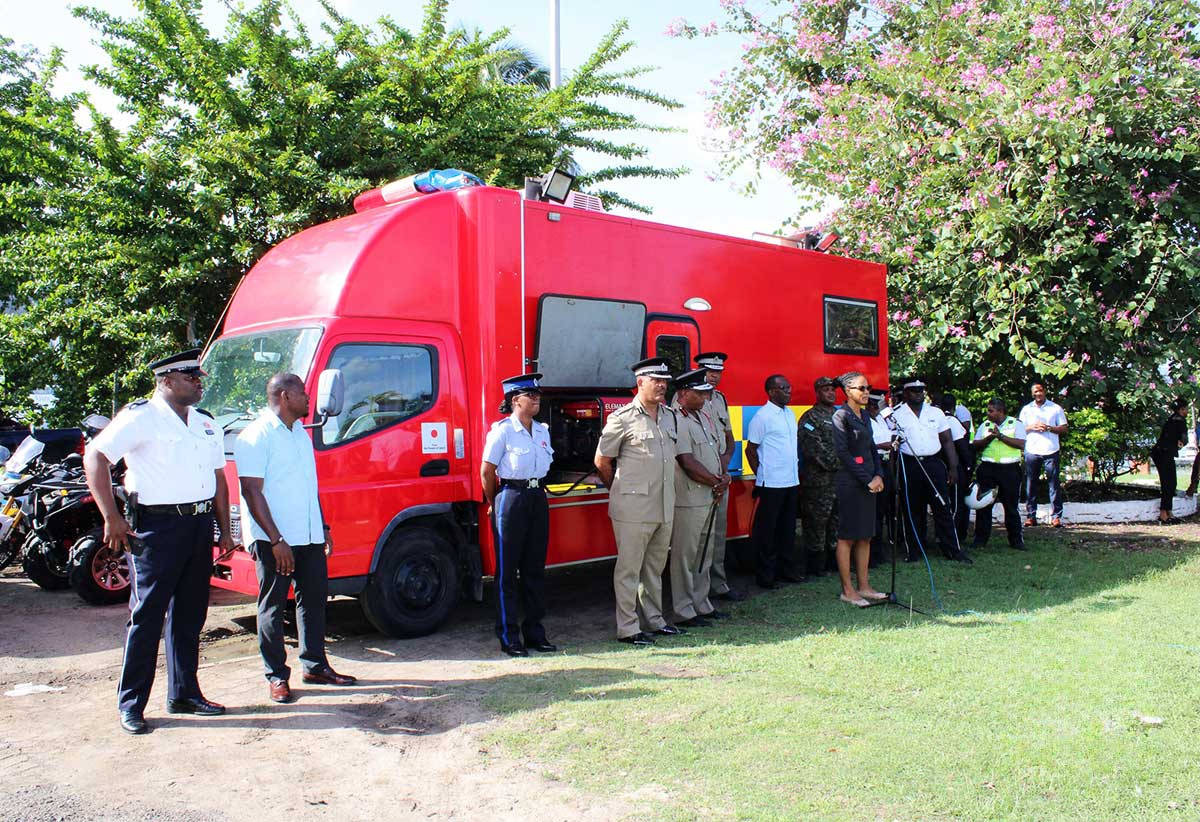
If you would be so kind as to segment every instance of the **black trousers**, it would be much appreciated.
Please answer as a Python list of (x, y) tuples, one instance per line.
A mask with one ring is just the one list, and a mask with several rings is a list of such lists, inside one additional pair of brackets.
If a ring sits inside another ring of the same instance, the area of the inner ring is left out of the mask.
[(1160, 478), (1160, 509), (1167, 512), (1171, 512), (1173, 508), (1173, 501), (1177, 488), (1177, 473), (1174, 456), (1151, 450), (1151, 457)]
[(259, 650), (264, 664), (265, 675), (269, 681), (288, 681), (290, 675), (284, 638), (284, 618), (289, 590), (294, 584), (300, 659), (305, 674), (329, 668), (325, 651), (326, 605), (328, 594), (327, 560), (323, 545), (292, 546), (294, 570), (290, 577), (277, 574), (276, 561), (270, 543), (259, 540), (252, 546), (259, 586), (257, 625)]
[(963, 439), (955, 442), (958, 457), (957, 464), (957, 485), (951, 492), (955, 529), (960, 542), (967, 538), (970, 516), (970, 511), (965, 504), (965, 497), (971, 481), (970, 463), (963, 451), (968, 450), (963, 444)]
[[(518, 488), (502, 486), (494, 499), (492, 520), (496, 549), (496, 578), (498, 601), (495, 630), (497, 636), (505, 645), (518, 644), (522, 635), (527, 645), (547, 640), (542, 621), (545, 614), (545, 588), (544, 581), (549, 527), (547, 498), (543, 489)], [(518, 634), (518, 612), (523, 613)]]
[(757, 487), (756, 492), (758, 496), (751, 531), (751, 540), (755, 547), (757, 558), (756, 574), (759, 584), (774, 583), (780, 574), (795, 575), (795, 540), (799, 485), (780, 488)]
[[(1015, 547), (1023, 546), (1023, 528), (1019, 505), (1019, 496), (1022, 479), (1022, 472), (1020, 463), (1003, 464), (981, 461), (976, 469), (976, 478), (981, 493), (994, 487), (1004, 511), (1005, 525), (1009, 545)], [(974, 543), (978, 545), (986, 544), (991, 534), (994, 505), (977, 510)]]
[[(902, 458), (902, 495), (901, 504), (909, 557), (919, 556), (918, 545), (924, 545), (927, 527), (926, 509), (932, 507), (937, 544), (942, 553), (949, 557), (955, 556), (959, 550), (950, 507), (952, 501), (947, 481), (947, 468), (945, 462), (936, 455), (918, 458), (904, 454)], [(943, 502), (938, 500), (939, 493)]]
[(197, 676), (200, 634), (207, 615), (214, 532), (213, 515), (187, 516), (148, 513), (143, 515), (136, 534), (146, 546), (140, 556), (130, 554), (131, 568), (130, 614), (118, 691), (119, 710), (143, 712), (148, 701), (156, 673), (159, 642), (166, 631), (165, 649), (169, 700), (201, 697)]

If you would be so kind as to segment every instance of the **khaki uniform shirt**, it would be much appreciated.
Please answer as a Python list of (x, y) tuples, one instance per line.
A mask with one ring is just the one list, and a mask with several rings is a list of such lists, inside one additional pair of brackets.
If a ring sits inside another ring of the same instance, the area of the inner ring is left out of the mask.
[[(675, 405), (677, 415), (679, 434), (676, 445), (678, 454), (690, 453), (710, 473), (720, 477), (720, 452), (724, 444), (723, 436), (718, 442), (718, 433), (706, 407), (694, 413), (687, 412)], [(711, 487), (691, 479), (677, 461), (675, 469), (676, 507), (694, 507), (711, 505), (714, 499)]]
[(722, 452), (726, 441), (726, 433), (733, 433), (729, 408), (727, 400), (724, 394), (715, 388), (708, 399), (704, 409), (710, 416), (715, 427)]
[(612, 413), (606, 422), (597, 449), (599, 455), (616, 459), (615, 475), (609, 498), (609, 516), (614, 520), (626, 522), (663, 523), (672, 521), (675, 502), (674, 470), (678, 432), (676, 414), (666, 406), (660, 404), (656, 423), (635, 396), (632, 402)]

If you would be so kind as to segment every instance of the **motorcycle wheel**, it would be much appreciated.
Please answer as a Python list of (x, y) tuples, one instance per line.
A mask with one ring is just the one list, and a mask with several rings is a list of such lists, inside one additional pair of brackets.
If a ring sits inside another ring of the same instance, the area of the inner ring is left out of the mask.
[(10, 532), (0, 545), (0, 570), (2, 570), (14, 561), (21, 552), (22, 539), (19, 533)]
[(102, 531), (94, 530), (81, 537), (72, 548), (68, 582), (81, 599), (93, 605), (111, 605), (127, 601), (131, 591), (129, 565), (125, 554), (118, 555), (102, 542)]
[(42, 551), (41, 541), (34, 534), (30, 534), (24, 544), (23, 549), (22, 567), (24, 572), (29, 579), (45, 590), (53, 591), (66, 589), (70, 585), (67, 576), (58, 574), (48, 563)]

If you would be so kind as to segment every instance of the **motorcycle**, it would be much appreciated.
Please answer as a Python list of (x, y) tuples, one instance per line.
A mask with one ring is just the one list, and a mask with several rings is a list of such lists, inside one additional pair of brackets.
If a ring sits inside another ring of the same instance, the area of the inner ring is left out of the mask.
[[(127, 599), (130, 592), (129, 568), (125, 555), (119, 555), (103, 543), (103, 518), (86, 484), (81, 455), (71, 454), (57, 464), (46, 466), (27, 483), (28, 495), (21, 511), (29, 529), (22, 547), (22, 565), (27, 577), (46, 590), (58, 590), (70, 587), (85, 601), (99, 605), (119, 603)], [(85, 430), (90, 438), (107, 424), (107, 418), (95, 415), (85, 420)], [(115, 497), (119, 506), (124, 507), (125, 493), (116, 474), (113, 479)]]

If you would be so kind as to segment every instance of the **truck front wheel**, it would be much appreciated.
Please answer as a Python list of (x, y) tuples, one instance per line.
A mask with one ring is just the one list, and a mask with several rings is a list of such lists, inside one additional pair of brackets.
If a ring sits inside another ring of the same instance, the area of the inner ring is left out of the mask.
[(416, 637), (432, 633), (444, 622), (456, 603), (460, 591), (458, 567), (452, 546), (434, 530), (422, 527), (401, 528), (385, 545), (377, 567), (359, 599), (367, 619), (382, 633), (395, 637)]

